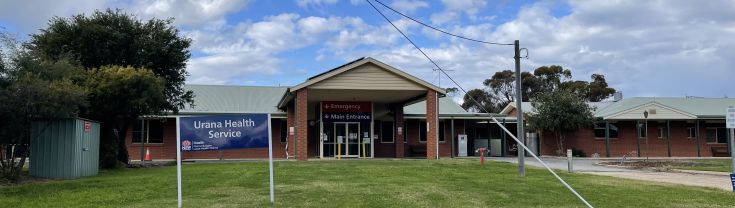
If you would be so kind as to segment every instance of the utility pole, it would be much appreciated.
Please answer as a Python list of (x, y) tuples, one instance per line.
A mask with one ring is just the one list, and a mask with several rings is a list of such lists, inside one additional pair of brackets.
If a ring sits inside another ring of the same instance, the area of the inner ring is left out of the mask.
[[(516, 101), (517, 123), (517, 139), (525, 145), (525, 140), (524, 127), (522, 105), (521, 73), (520, 68), (520, 51), (519, 40), (514, 40), (515, 56), (514, 55), (515, 62), (515, 69), (516, 91)], [(518, 157), (518, 170), (521, 177), (525, 177), (525, 163), (524, 165), (525, 150), (522, 145), (518, 145), (517, 151)]]

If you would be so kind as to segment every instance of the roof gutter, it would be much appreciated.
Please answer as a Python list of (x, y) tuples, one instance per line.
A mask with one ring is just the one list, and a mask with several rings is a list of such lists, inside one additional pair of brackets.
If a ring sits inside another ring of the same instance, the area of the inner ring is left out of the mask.
[(279, 101), (277, 107), (278, 108), (282, 110), (284, 110), (284, 109), (289, 102), (296, 96), (293, 95), (295, 94), (291, 92), (291, 88), (288, 88), (282, 97)]

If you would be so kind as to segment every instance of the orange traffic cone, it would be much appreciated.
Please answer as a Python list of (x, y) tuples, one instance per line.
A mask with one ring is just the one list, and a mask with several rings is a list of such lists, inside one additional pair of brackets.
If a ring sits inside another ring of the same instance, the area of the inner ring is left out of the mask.
[(146, 151), (144, 159), (146, 161), (150, 161), (152, 160), (149, 149), (147, 148), (146, 147)]

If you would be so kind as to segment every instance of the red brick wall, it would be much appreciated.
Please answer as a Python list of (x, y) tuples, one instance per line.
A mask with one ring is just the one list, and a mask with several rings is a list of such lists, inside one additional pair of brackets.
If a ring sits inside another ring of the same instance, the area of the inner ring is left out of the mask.
[[(713, 125), (709, 124), (704, 123), (706, 122), (701, 122), (700, 125), (700, 136), (699, 134), (700, 140), (700, 146), (701, 156), (704, 157), (712, 157), (713, 155), (711, 149), (713, 147), (722, 147), (727, 148), (727, 144), (717, 144), (707, 143), (706, 136), (706, 128)], [(722, 127), (721, 125), (718, 127)]]
[[(290, 127), (295, 127), (295, 106), (291, 104), (287, 104), (287, 134), (290, 134)], [(295, 149), (296, 139), (295, 135), (288, 135), (287, 139), (288, 147), (287, 146), (288, 151), (288, 155), (291, 157), (295, 157), (296, 147)]]
[[(610, 157), (620, 157), (624, 155), (631, 156), (637, 156), (637, 146), (636, 142), (637, 134), (636, 121), (621, 121), (614, 123), (610, 123), (615, 125), (620, 129), (618, 138), (610, 138)], [(676, 157), (697, 157), (697, 147), (696, 138), (688, 138), (687, 121), (670, 121), (671, 152), (671, 156)], [(598, 153), (602, 158), (606, 156), (605, 142), (604, 138), (594, 139), (594, 128), (586, 128), (567, 134), (565, 145), (565, 149), (572, 148), (582, 149), (589, 157), (594, 153)], [(666, 127), (666, 122), (648, 121), (648, 151), (646, 148), (646, 138), (640, 139), (640, 156), (644, 157), (648, 156), (653, 157), (667, 157), (669, 150), (669, 141), (666, 137), (662, 138), (658, 138), (658, 127)], [(556, 135), (552, 132), (545, 131), (541, 137), (541, 153), (544, 155), (556, 155)], [(705, 136), (706, 125), (701, 124), (700, 127), (700, 153), (702, 157), (712, 157), (711, 149), (713, 146), (726, 147), (728, 144), (707, 144)]]
[[(153, 160), (176, 160), (176, 122), (174, 118), (168, 118), (164, 124), (163, 139), (163, 144), (146, 144), (145, 147), (149, 150)], [(238, 149), (230, 150), (214, 151), (202, 151), (182, 152), (182, 159), (219, 159), (221, 153), (225, 159), (261, 158), (268, 158), (268, 148), (255, 148), (253, 149)], [(276, 119), (271, 119), (273, 142), (273, 158), (285, 158), (285, 143), (280, 143), (280, 122)], [(127, 130), (126, 139), (126, 143), (131, 160), (140, 160), (140, 144), (132, 144), (132, 126)]]
[(308, 94), (307, 92), (307, 88), (302, 88), (296, 92), (296, 110), (295, 115), (296, 127), (296, 158), (299, 160), (308, 160), (308, 111), (307, 98)]
[(436, 159), (437, 155), (436, 149), (438, 144), (436, 139), (438, 136), (437, 112), (438, 112), (437, 105), (438, 93), (432, 90), (428, 90), (426, 97), (426, 112), (427, 126), (428, 124), (427, 131), (428, 129), (427, 136), (427, 142), (426, 147), (427, 159), (431, 160)]

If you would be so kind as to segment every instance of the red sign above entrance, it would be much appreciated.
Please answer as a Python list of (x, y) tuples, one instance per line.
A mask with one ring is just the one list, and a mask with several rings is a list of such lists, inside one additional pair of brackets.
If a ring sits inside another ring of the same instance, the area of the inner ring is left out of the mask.
[(369, 102), (360, 102), (338, 101), (323, 101), (322, 104), (322, 112), (372, 112), (372, 104)]
[(322, 120), (326, 122), (368, 122), (372, 121), (372, 104), (369, 102), (359, 102), (337, 101), (326, 101), (321, 103), (322, 116)]

